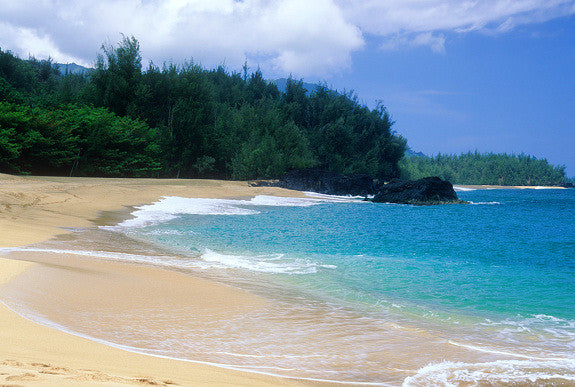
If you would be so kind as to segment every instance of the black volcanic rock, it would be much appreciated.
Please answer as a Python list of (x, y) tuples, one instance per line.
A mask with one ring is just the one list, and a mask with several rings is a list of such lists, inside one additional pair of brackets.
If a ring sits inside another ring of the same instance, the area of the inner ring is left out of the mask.
[(420, 205), (444, 204), (451, 203), (461, 203), (451, 183), (447, 181), (442, 180), (438, 177), (429, 177), (413, 181), (401, 180), (393, 180), (386, 184), (379, 187), (379, 191), (372, 200), (376, 202), (394, 203)]
[(287, 173), (279, 180), (278, 186), (285, 188), (302, 191), (309, 191), (332, 195), (343, 195), (362, 196), (373, 195), (376, 191), (373, 179), (368, 175), (359, 174), (353, 175), (342, 175), (331, 171), (316, 169), (304, 169), (300, 170), (294, 170)]

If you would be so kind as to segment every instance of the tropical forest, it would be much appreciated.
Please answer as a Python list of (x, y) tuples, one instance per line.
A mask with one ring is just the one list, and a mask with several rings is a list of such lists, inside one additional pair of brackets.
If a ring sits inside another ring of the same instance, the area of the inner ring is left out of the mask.
[(66, 176), (248, 179), (275, 179), (292, 170), (311, 168), (325, 169), (345, 175), (365, 174), (382, 181), (400, 177), (415, 179), (427, 176), (439, 176), (456, 184), (553, 185), (566, 183), (564, 168), (550, 165), (547, 161), (524, 155), (468, 153), (461, 155), (438, 155), (434, 157), (406, 155), (407, 140), (397, 133), (390, 112), (381, 104), (369, 109), (353, 92), (339, 92), (319, 84), (310, 92), (302, 81), (289, 77), (281, 91), (274, 82), (266, 80), (260, 70), (250, 71), (247, 62), (241, 71), (230, 71), (224, 66), (207, 69), (191, 61), (183, 65), (150, 63), (144, 70), (138, 40), (125, 36), (117, 45), (103, 45), (94, 67), (83, 71), (69, 71), (51, 60), (23, 59), (0, 49), (0, 173)]

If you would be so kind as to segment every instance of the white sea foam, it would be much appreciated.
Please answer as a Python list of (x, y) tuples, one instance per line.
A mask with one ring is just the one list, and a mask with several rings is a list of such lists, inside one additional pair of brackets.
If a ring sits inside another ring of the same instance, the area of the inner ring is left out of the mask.
[[(166, 230), (160, 229), (154, 229), (156, 230), (152, 230), (144, 232), (145, 235), (152, 235), (156, 236), (163, 235), (185, 235), (182, 231), (170, 229), (164, 229)], [(188, 231), (186, 232), (190, 233), (194, 232)]]
[[(198, 269), (221, 268), (239, 268), (270, 273), (281, 273), (302, 274), (315, 273), (320, 266), (309, 262), (295, 260), (293, 261), (286, 260), (282, 262), (282, 256), (278, 255), (274, 256), (245, 256), (220, 254), (210, 250), (205, 250), (200, 259), (185, 259), (173, 256), (165, 256), (143, 255), (93, 250), (94, 251), (81, 250), (49, 249), (22, 247), (14, 248), (0, 248), (0, 255), (8, 254), (12, 252), (34, 252), (52, 254), (61, 254), (74, 255), (109, 260), (136, 263), (148, 264), (170, 268), (194, 268)], [(324, 267), (328, 268), (328, 264)]]
[(464, 192), (471, 191), (475, 191), (476, 189), (464, 187), (458, 186), (453, 186), (454, 190), (458, 192)]
[(536, 331), (544, 331), (559, 339), (570, 340), (575, 347), (575, 320), (569, 320), (542, 314), (526, 316), (519, 316), (515, 318), (509, 318), (498, 322), (488, 320), (480, 325), (501, 327), (500, 332), (505, 333), (513, 329), (523, 331), (527, 331), (531, 332)]
[(469, 201), (468, 203), (471, 205), (501, 205), (501, 203), (496, 201), (488, 202), (477, 202)]
[(571, 359), (566, 359), (562, 357), (545, 357), (537, 356), (526, 354), (522, 354), (486, 347), (460, 343), (450, 340), (447, 342), (452, 345), (480, 352), (493, 354), (507, 356), (524, 359), (543, 361), (564, 361), (566, 360), (575, 361), (575, 358)]
[(402, 386), (457, 386), (463, 383), (475, 385), (480, 382), (496, 385), (505, 384), (521, 384), (542, 382), (546, 381), (569, 382), (575, 381), (575, 360), (569, 359), (560, 360), (545, 360), (541, 361), (525, 360), (503, 360), (491, 362), (479, 363), (445, 362), (429, 365), (418, 370), (416, 374), (405, 379)]
[[(306, 380), (314, 382), (330, 383), (334, 385), (354, 385), (377, 386), (389, 386), (385, 383), (353, 382), (316, 378), (295, 377), (280, 373), (279, 371), (294, 371), (295, 369), (290, 369), (273, 366), (247, 366), (240, 364), (211, 362), (184, 358), (173, 356), (158, 350), (141, 348), (123, 344), (85, 334), (52, 321), (47, 318), (20, 305), (16, 309), (14, 304), (8, 304), (1, 300), (0, 303), (29, 321), (69, 334), (126, 351), (155, 357), (157, 358), (181, 361), (212, 366), (220, 368), (277, 377), (282, 377), (288, 379)], [(263, 371), (267, 369), (271, 371)]]
[(171, 267), (185, 267), (189, 266), (188, 261), (174, 256), (160, 255), (142, 255), (116, 252), (93, 250), (76, 250), (54, 249), (27, 247), (15, 247), (13, 248), (0, 248), (0, 255), (7, 254), (14, 252), (34, 252), (52, 254), (64, 254), (73, 255), (118, 261), (149, 264)]
[(117, 226), (103, 226), (103, 228), (112, 229), (123, 228), (142, 227), (157, 224), (171, 220), (181, 214), (202, 215), (250, 215), (257, 214), (259, 211), (241, 207), (250, 203), (246, 201), (219, 199), (188, 198), (174, 197), (165, 197), (157, 202), (151, 204), (138, 207), (132, 214), (134, 218), (124, 221)]
[(334, 202), (354, 202), (363, 201), (364, 197), (362, 196), (352, 196), (332, 195), (324, 194), (313, 192), (304, 192), (305, 195), (313, 198), (320, 199), (323, 201)]
[(149, 226), (165, 222), (176, 218), (180, 215), (188, 214), (191, 215), (254, 215), (259, 213), (258, 209), (253, 207), (306, 207), (324, 203), (342, 201), (338, 199), (318, 198), (300, 198), (280, 197), (260, 195), (248, 200), (218, 199), (193, 198), (171, 197), (165, 197), (154, 203), (138, 207), (132, 214), (134, 218), (126, 220), (116, 226), (101, 226), (102, 229), (120, 230), (128, 228), (132, 228)]
[(209, 249), (206, 249), (201, 257), (205, 261), (216, 265), (216, 267), (225, 268), (247, 269), (258, 272), (280, 274), (312, 274), (317, 272), (319, 268), (330, 269), (338, 268), (333, 265), (323, 265), (307, 260), (295, 258), (288, 258), (283, 255), (235, 255), (219, 253)]
[(259, 195), (246, 202), (244, 205), (266, 206), (287, 207), (307, 207), (316, 205), (321, 203), (322, 201), (315, 199), (304, 198), (288, 197), (281, 197), (271, 196)]
[[(159, 224), (177, 218), (180, 214), (201, 215), (238, 215), (242, 216), (258, 214), (262, 207), (306, 207), (334, 201), (329, 198), (298, 198), (265, 196), (261, 195), (248, 200), (165, 197), (155, 203), (138, 207), (132, 214), (134, 218), (125, 221), (115, 226), (101, 226), (102, 229), (121, 231)], [(215, 267), (245, 269), (258, 272), (292, 274), (310, 274), (315, 273), (320, 269), (336, 269), (335, 265), (322, 265), (306, 259), (289, 257), (281, 255), (235, 255), (220, 253), (207, 249), (201, 254), (200, 259), (187, 259), (176, 257), (131, 254), (101, 251), (66, 250), (31, 248), (23, 248), (18, 251), (29, 251), (59, 254), (72, 254), (103, 259), (117, 260), (173, 267), (198, 268), (206, 269)], [(180, 234), (175, 230), (162, 230), (161, 234), (166, 233)], [(14, 249), (0, 249), (0, 253), (14, 251)]]

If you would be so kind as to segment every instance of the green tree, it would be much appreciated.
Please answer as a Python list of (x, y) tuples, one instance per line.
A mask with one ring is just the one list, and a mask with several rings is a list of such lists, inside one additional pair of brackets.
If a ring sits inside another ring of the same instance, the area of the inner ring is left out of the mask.
[(476, 151), (458, 155), (445, 155), (439, 154), (432, 158), (415, 156), (405, 157), (401, 162), (400, 166), (403, 177), (417, 179), (429, 176), (438, 176), (455, 184), (516, 185), (557, 185), (564, 184), (566, 180), (563, 166), (551, 166), (546, 159), (540, 160), (527, 154), (515, 155), (488, 153), (483, 154)]
[(103, 54), (99, 54), (96, 66), (96, 70), (92, 76), (92, 80), (94, 87), (94, 103), (98, 106), (107, 107), (112, 111), (121, 116), (125, 116), (136, 98), (137, 92), (140, 86), (141, 70), (141, 59), (139, 42), (133, 37), (128, 37), (124, 36), (118, 47), (102, 45)]

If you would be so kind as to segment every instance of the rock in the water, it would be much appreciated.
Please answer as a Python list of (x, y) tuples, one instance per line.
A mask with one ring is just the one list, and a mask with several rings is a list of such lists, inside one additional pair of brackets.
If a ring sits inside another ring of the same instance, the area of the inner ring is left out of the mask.
[(357, 174), (348, 176), (325, 170), (313, 169), (304, 169), (302, 170), (294, 170), (287, 173), (280, 179), (278, 184), (280, 187), (302, 191), (309, 191), (332, 195), (343, 195), (362, 196), (373, 195), (376, 191), (373, 179), (368, 175)]
[(438, 177), (429, 177), (413, 181), (399, 180), (393, 180), (386, 184), (379, 187), (379, 191), (373, 199), (374, 202), (397, 203), (402, 204), (425, 205), (455, 203), (461, 203), (451, 183), (447, 181), (442, 180)]

